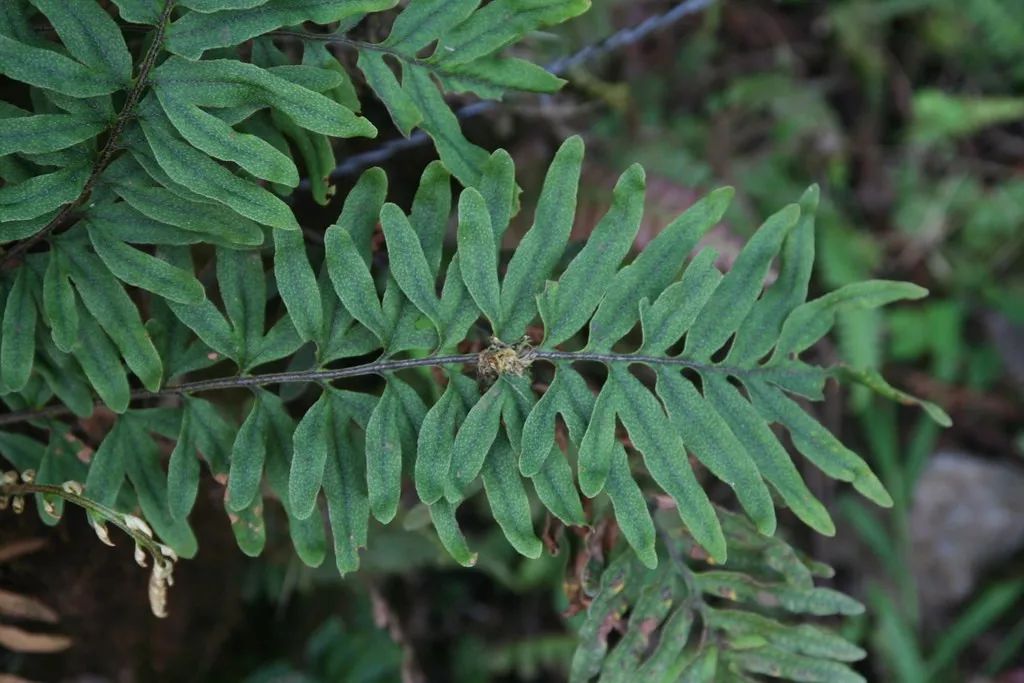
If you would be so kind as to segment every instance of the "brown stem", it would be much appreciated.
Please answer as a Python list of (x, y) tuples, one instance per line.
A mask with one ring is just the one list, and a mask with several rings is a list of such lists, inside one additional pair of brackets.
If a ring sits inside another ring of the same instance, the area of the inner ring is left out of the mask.
[[(130, 394), (131, 401), (142, 401), (211, 391), (255, 387), (276, 384), (314, 382), (326, 382), (338, 379), (374, 374), (381, 374), (410, 368), (475, 363), (481, 358), (479, 354), (461, 354), (397, 360), (382, 360), (350, 367), (215, 378), (180, 384), (157, 391), (137, 390)], [(743, 377), (759, 374), (767, 369), (762, 367), (745, 368), (705, 363), (679, 357), (664, 357), (636, 354), (530, 349), (527, 357), (554, 363), (570, 363), (578, 361), (676, 366), (700, 371)], [(21, 422), (59, 417), (71, 412), (65, 405), (58, 405), (15, 411), (0, 416), (0, 427)], [(819, 367), (808, 372), (828, 372)]]
[[(157, 391), (139, 390), (133, 391), (130, 397), (133, 402), (219, 390), (256, 387), (275, 384), (311, 382), (323, 382), (350, 377), (390, 372), (417, 367), (434, 366), (475, 362), (477, 358), (476, 354), (437, 356), (414, 359), (377, 361), (361, 365), (344, 368), (272, 373), (256, 375), (216, 378), (180, 384)], [(0, 426), (34, 420), (54, 418), (68, 414), (70, 410), (64, 405), (59, 404), (42, 408), (14, 411), (0, 416)]]

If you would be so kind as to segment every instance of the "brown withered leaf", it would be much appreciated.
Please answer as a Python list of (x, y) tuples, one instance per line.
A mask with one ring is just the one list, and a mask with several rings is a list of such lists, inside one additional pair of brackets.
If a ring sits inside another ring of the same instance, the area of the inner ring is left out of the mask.
[(0, 683), (35, 683), (16, 675), (10, 674), (0, 673)]
[(45, 653), (56, 653), (67, 649), (73, 644), (70, 637), (60, 634), (38, 633), (32, 632), (10, 625), (0, 624), (0, 646), (15, 652), (40, 654)]
[(22, 619), (54, 624), (59, 620), (58, 614), (51, 608), (34, 598), (5, 590), (0, 589), (0, 616), (12, 619)]
[(605, 566), (607, 557), (618, 539), (619, 529), (613, 518), (606, 518), (597, 523), (595, 527), (570, 527), (566, 528), (584, 541), (575, 548), (566, 566), (566, 573), (563, 582), (563, 588), (569, 604), (563, 614), (567, 618), (587, 609), (597, 588), (596, 584)]
[(543, 543), (550, 555), (554, 556), (558, 554), (559, 550), (559, 539), (562, 533), (564, 526), (560, 520), (549, 513), (545, 515), (544, 527), (540, 536)]
[(47, 543), (46, 538), (27, 538), (17, 540), (0, 546), (0, 564), (6, 563), (27, 555), (37, 552), (43, 548)]

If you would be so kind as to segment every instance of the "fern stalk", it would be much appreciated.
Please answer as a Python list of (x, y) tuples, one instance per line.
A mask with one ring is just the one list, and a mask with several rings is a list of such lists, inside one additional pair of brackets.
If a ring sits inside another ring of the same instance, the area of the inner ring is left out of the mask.
[[(427, 355), (419, 358), (377, 361), (352, 367), (266, 373), (206, 379), (182, 383), (156, 391), (138, 390), (131, 393), (132, 403), (214, 391), (297, 383), (329, 382), (334, 380), (371, 375), (382, 375), (408, 369), (424, 367), (440, 367), (458, 364), (478, 364), (480, 354)], [(680, 367), (707, 372), (743, 377), (771, 371), (764, 368), (737, 368), (700, 362), (678, 357), (662, 357), (630, 353), (597, 353), (591, 352), (530, 349), (531, 358), (557, 363), (588, 362), (623, 364), (639, 363), (659, 366)], [(65, 405), (55, 405), (9, 412), (0, 416), (0, 427), (40, 419), (50, 419), (68, 414), (71, 410)], [(801, 373), (809, 378), (825, 376), (825, 369), (809, 368)], [(95, 405), (102, 408), (102, 401), (97, 401)]]

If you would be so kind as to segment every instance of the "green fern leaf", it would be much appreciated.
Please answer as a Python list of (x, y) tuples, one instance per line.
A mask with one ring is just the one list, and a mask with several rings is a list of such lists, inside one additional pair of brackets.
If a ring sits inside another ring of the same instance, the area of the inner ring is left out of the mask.
[(262, 477), (267, 448), (269, 423), (261, 402), (262, 394), (258, 394), (248, 415), (242, 423), (235, 438), (231, 453), (226, 496), (227, 507), (236, 512), (244, 509), (251, 505), (257, 494)]
[(44, 153), (64, 150), (94, 137), (104, 129), (104, 122), (99, 120), (91, 120), (68, 114), (46, 114), (30, 115), (26, 112), (20, 110), (16, 116), (3, 116), (3, 129), (0, 133), (0, 155), (7, 155), (15, 152), (30, 153)]
[(62, 351), (66, 353), (73, 349), (78, 336), (79, 318), (76, 306), (76, 297), (70, 282), (64, 257), (55, 249), (49, 257), (43, 281), (43, 303), (42, 312), (47, 324), (51, 329), (54, 344)]
[(19, 391), (28, 383), (32, 368), (35, 351), (35, 332), (37, 312), (32, 296), (30, 281), (30, 272), (23, 268), (16, 276), (13, 283), (7, 293), (2, 324), (0, 328), (0, 385), (7, 391)]
[(402, 467), (402, 445), (399, 433), (398, 399), (394, 382), (389, 381), (368, 422), (366, 434), (366, 463), (368, 498), (370, 509), (377, 520), (385, 524), (391, 521), (397, 513), (401, 489)]
[(95, 73), (107, 78), (123, 87), (129, 84), (132, 74), (132, 59), (120, 30), (114, 21), (95, 0), (83, 0), (72, 5), (60, 0), (30, 0), (50, 22), (70, 54)]
[(174, 21), (167, 29), (168, 50), (192, 60), (197, 60), (207, 49), (239, 45), (247, 40), (285, 26), (296, 26), (308, 21), (320, 24), (357, 21), (367, 13), (385, 10), (395, 5), (398, 0), (342, 0), (338, 2), (321, 2), (317, 0), (267, 0), (254, 9), (225, 7), (218, 11), (193, 11)]
[(0, 73), (18, 81), (73, 97), (90, 97), (110, 94), (120, 89), (123, 84), (117, 76), (96, 71), (82, 63), (51, 50), (24, 43), (9, 36), (0, 34)]
[(623, 174), (613, 190), (611, 207), (595, 228), (584, 247), (566, 269), (557, 282), (549, 282), (538, 299), (541, 317), (546, 325), (543, 346), (552, 348), (568, 339), (582, 328), (591, 317), (601, 301), (622, 260), (628, 253), (639, 229), (643, 211), (645, 182), (643, 169), (635, 164)]
[[(601, 584), (579, 631), (580, 641), (573, 659), (570, 681), (629, 681), (648, 676), (656, 680), (748, 680), (749, 675), (765, 674), (790, 680), (863, 682), (848, 665), (865, 657), (865, 651), (830, 630), (805, 622), (803, 615), (860, 614), (864, 607), (841, 593), (812, 585), (811, 565), (794, 559), (797, 568), (786, 568), (806, 578), (796, 582), (791, 575), (769, 568), (770, 558), (793, 553), (783, 541), (766, 538), (737, 517), (718, 512), (732, 547), (740, 548), (744, 558), (721, 568), (704, 570), (677, 561), (662, 564), (657, 571), (643, 571), (636, 559), (625, 553), (610, 563), (601, 574)], [(673, 557), (688, 557), (696, 540), (673, 526), (668, 515), (658, 518), (663, 530), (661, 552)], [(613, 629), (620, 629), (624, 635), (612, 645), (608, 636)], [(733, 607), (712, 606), (714, 601), (724, 599), (737, 604)], [(699, 622), (700, 638), (693, 635)]]
[(20, 221), (38, 218), (75, 198), (85, 185), (89, 174), (88, 168), (81, 164), (76, 164), (48, 173), (37, 175), (22, 182), (0, 188), (0, 222)]
[(288, 310), (293, 324), (304, 341), (314, 340), (321, 344), (320, 332), (323, 324), (322, 309), (316, 278), (307, 256), (304, 242), (300, 231), (279, 231), (274, 234), (275, 248), (274, 269), (278, 291)]

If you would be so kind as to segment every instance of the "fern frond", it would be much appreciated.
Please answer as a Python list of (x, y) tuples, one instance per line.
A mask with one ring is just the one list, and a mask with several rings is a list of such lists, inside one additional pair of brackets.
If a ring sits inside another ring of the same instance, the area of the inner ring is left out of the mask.
[[(728, 190), (708, 196), (666, 229), (634, 262), (620, 268), (640, 220), (643, 172), (631, 168), (621, 179), (611, 208), (592, 238), (555, 281), (547, 280), (568, 240), (582, 155), (580, 141), (570, 140), (555, 157), (539, 201), (534, 225), (512, 257), (500, 284), (496, 275), (495, 230), (488, 220), (487, 201), (470, 187), (459, 201), (458, 258), (463, 283), (478, 311), (502, 340), (520, 339), (539, 315), (545, 333), (536, 348), (500, 347), (519, 361), (498, 372), (498, 380), (470, 407), (450, 446), (451, 460), (430, 469), (435, 473), (447, 466), (449, 478), (419, 488), (424, 503), (457, 505), (493, 458), (500, 464), (507, 445), (516, 455), (522, 476), (537, 478), (555, 452), (554, 463), (565, 460), (554, 446), (554, 417), (559, 414), (570, 426), (569, 437), (578, 459), (579, 489), (590, 498), (604, 492), (615, 459), (616, 425), (620, 421), (651, 476), (676, 502), (685, 523), (716, 559), (725, 560), (725, 543), (707, 497), (691, 469), (679, 460), (688, 449), (716, 476), (734, 488), (742, 506), (764, 534), (773, 533), (775, 518), (769, 485), (803, 521), (824, 534), (834, 532), (828, 514), (810, 492), (768, 424), (777, 423), (787, 428), (798, 450), (829, 475), (850, 483), (880, 505), (892, 502), (865, 462), (838, 442), (787, 394), (817, 400), (824, 381), (839, 370), (815, 367), (796, 358), (832, 327), (837, 310), (869, 308), (925, 293), (913, 285), (880, 281), (855, 284), (805, 303), (813, 249), (814, 192), (766, 221), (725, 276), (712, 267), (712, 254), (702, 254), (683, 270), (685, 255), (724, 212)], [(434, 293), (423, 247), (402, 211), (387, 205), (380, 212), (394, 280), (438, 335), (436, 340), (453, 339), (441, 314), (445, 301)], [(555, 378), (540, 402), (515, 371), (540, 360), (555, 365)], [(576, 376), (574, 361), (598, 361), (608, 366), (608, 377), (596, 398)], [(640, 322), (643, 339), (637, 352), (616, 351), (616, 344)], [(782, 251), (780, 279), (762, 293), (762, 284), (771, 262)], [(654, 392), (630, 370), (645, 365), (656, 379)], [(637, 551), (653, 562), (650, 536), (631, 523), (646, 544)], [(509, 535), (515, 546), (539, 553), (539, 544)], [(518, 498), (517, 488), (507, 486), (498, 494), (502, 500)], [(584, 333), (575, 352), (557, 347)], [(683, 339), (683, 351), (676, 356), (666, 352)], [(454, 291), (450, 270), (442, 291)], [(869, 376), (846, 374), (870, 385)], [(696, 372), (697, 384), (682, 371)], [(716, 357), (731, 339), (728, 352)]]
[[(699, 567), (703, 553), (692, 536), (667, 519), (659, 519), (659, 527), (664, 529), (660, 550), (668, 560), (655, 571), (647, 571), (636, 558), (623, 553), (605, 568), (579, 631), (580, 640), (573, 659), (570, 680), (580, 682), (595, 680), (607, 683), (641, 680), (744, 681), (761, 674), (786, 680), (864, 682), (849, 665), (865, 656), (864, 650), (827, 628), (807, 623), (809, 618), (861, 614), (863, 606), (841, 593), (814, 585), (814, 578), (832, 576), (828, 567), (801, 557), (786, 542), (765, 537), (742, 518), (719, 510), (718, 515), (733, 552), (727, 564)], [(618, 630), (623, 636), (612, 645), (610, 635)]]
[[(409, 213), (386, 201), (386, 179), (379, 170), (367, 171), (347, 199), (337, 222), (325, 232), (323, 259), (313, 258), (297, 231), (275, 230), (271, 285), (260, 252), (218, 247), (212, 256), (221, 309), (206, 294), (193, 298), (196, 267), (185, 244), (162, 244), (151, 257), (166, 266), (169, 276), (138, 281), (148, 291), (180, 285), (182, 297), (163, 297), (147, 322), (77, 232), (59, 236), (51, 253), (31, 256), (18, 278), (46, 278), (58, 299), (81, 297), (79, 328), (94, 337), (67, 355), (55, 343), (71, 336), (49, 313), (67, 305), (23, 300), (31, 289), (16, 283), (6, 296), (15, 322), (40, 312), (44, 322), (31, 352), (48, 362), (80, 363), (101, 399), (124, 414), (92, 465), (110, 474), (86, 481), (91, 496), (114, 496), (127, 476), (159, 532), (184, 556), (196, 550), (185, 523), (199, 484), (198, 450), (214, 478), (227, 484), (225, 502), (242, 549), (253, 555), (263, 547), (263, 485), (283, 503), (300, 556), (315, 565), (325, 558), (319, 503), (326, 500), (339, 571), (355, 570), (371, 516), (385, 524), (399, 514), (402, 482), (410, 474), (445, 546), (458, 561), (469, 565), (476, 558), (456, 524), (456, 510), (482, 486), (495, 519), (516, 550), (534, 558), (542, 549), (533, 527), (532, 498), (567, 525), (588, 524), (579, 495), (608, 497), (624, 536), (647, 566), (657, 564), (654, 528), (634, 472), (640, 465), (674, 502), (689, 532), (718, 563), (727, 560), (727, 538), (688, 456), (734, 489), (742, 508), (763, 535), (776, 529), (773, 495), (821, 534), (834, 532), (829, 514), (810, 491), (770, 425), (785, 427), (798, 451), (829, 476), (849, 483), (875, 503), (890, 505), (889, 496), (864, 461), (834, 438), (796, 400), (819, 400), (826, 378), (853, 380), (902, 402), (916, 402), (868, 370), (817, 367), (799, 357), (834, 325), (837, 313), (924, 295), (915, 285), (882, 281), (855, 283), (807, 302), (816, 190), (765, 221), (726, 274), (717, 271), (711, 251), (686, 256), (723, 214), (732, 191), (715, 191), (666, 227), (642, 253), (625, 263), (643, 207), (643, 172), (631, 167), (616, 186), (612, 206), (592, 237), (559, 274), (555, 272), (568, 243), (583, 152), (582, 142), (572, 138), (552, 161), (531, 228), (500, 275), (497, 246), (515, 209), (516, 187), (512, 162), (503, 151), (489, 156), (480, 185), (459, 195), (455, 253), (445, 256), (451, 178), (439, 164), (428, 167)], [(54, 394), (82, 415), (92, 409), (87, 385), (65, 383), (38, 361), (20, 389), (3, 397), (17, 412), (0, 423), (29, 418)], [(241, 427), (226, 420), (198, 393), (247, 386), (255, 392)], [(174, 384), (182, 373), (229, 359), (243, 375)], [(332, 381), (369, 374), (384, 376), (384, 392), (374, 395), (331, 386)], [(260, 387), (320, 382), (319, 396), (302, 412), (297, 394)], [(153, 437), (177, 440), (166, 479), (159, 471)], [(133, 409), (132, 400), (185, 395), (181, 408)], [(371, 258), (371, 241), (378, 218), (383, 231), (388, 264)], [(4, 336), (0, 352), (26, 355), (24, 335)], [(288, 314), (269, 322), (265, 303), (274, 291)], [(151, 390), (129, 392), (121, 359)], [(292, 370), (261, 374), (260, 365), (292, 357)], [(364, 365), (336, 365), (342, 359), (379, 353), (379, 359)], [(586, 360), (608, 368), (603, 383), (579, 364)], [(480, 339), (471, 329), (480, 320), (491, 326), (493, 339)], [(555, 435), (558, 415), (568, 428), (562, 450)], [(108, 453), (119, 453), (124, 467), (102, 468)], [(779, 278), (764, 288), (765, 275), (777, 257)], [(481, 388), (459, 367), (475, 362)], [(531, 383), (549, 374), (548, 387), (539, 397)], [(948, 420), (938, 408), (924, 404), (937, 421)], [(478, 354), (458, 353), (467, 343), (483, 350)], [(440, 386), (429, 366), (442, 369)]]

